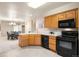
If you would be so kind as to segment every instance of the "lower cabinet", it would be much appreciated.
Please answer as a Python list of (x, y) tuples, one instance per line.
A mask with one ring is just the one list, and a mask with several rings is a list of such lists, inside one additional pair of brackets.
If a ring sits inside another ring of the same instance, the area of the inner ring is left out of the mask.
[(51, 49), (51, 50), (56, 52), (56, 37), (54, 36), (49, 36), (49, 49)]
[(41, 35), (35, 35), (34, 42), (34, 44), (38, 46), (39, 45), (40, 47), (41, 43)]
[(34, 45), (34, 35), (29, 35), (28, 41), (28, 45), (32, 45), (30, 46)]
[(52, 44), (49, 44), (49, 48), (54, 51), (56, 52), (56, 45)]
[(28, 35), (19, 35), (18, 39), (19, 37), (19, 46), (21, 47), (28, 46)]
[(29, 46), (40, 46), (41, 44), (41, 35), (35, 34), (31, 34), (29, 35), (19, 35), (19, 45), (20, 47)]
[[(41, 46), (41, 42), (42, 44), (41, 39), (41, 35), (37, 34), (32, 34), (34, 35), (29, 34), (31, 35), (19, 35), (19, 45), (20, 47), (31, 46)], [(54, 36), (49, 36), (49, 49), (50, 49), (56, 52), (56, 37)]]

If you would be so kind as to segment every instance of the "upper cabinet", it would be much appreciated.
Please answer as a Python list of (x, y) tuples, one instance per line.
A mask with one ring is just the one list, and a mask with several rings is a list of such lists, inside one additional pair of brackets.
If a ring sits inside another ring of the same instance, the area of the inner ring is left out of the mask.
[(79, 23), (78, 25), (79, 18), (78, 17), (79, 13), (78, 15), (79, 12), (78, 9), (75, 9), (71, 10), (63, 12), (53, 15), (45, 17), (44, 26), (46, 28), (58, 28), (58, 21), (62, 20), (73, 19), (73, 17), (76, 21), (76, 27), (78, 27), (79, 29)]
[(51, 28), (51, 16), (46, 16), (48, 17), (45, 17), (44, 23), (44, 27), (49, 28)]
[(44, 27), (47, 28), (58, 28), (58, 20), (57, 15), (53, 15), (45, 17), (44, 23)]
[(61, 13), (56, 16), (58, 16), (58, 20), (65, 20), (66, 18), (65, 13)]
[(53, 15), (52, 17), (51, 24), (51, 28), (58, 28), (58, 20), (57, 15)]
[(65, 13), (66, 17), (66, 19), (70, 19), (74, 18), (75, 20), (76, 16), (76, 10), (73, 10), (69, 11)]

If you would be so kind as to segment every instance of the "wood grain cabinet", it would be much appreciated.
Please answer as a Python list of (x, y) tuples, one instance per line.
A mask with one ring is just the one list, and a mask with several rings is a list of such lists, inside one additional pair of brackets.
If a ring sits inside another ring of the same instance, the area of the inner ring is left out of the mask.
[(18, 39), (19, 37), (19, 45), (20, 47), (29, 46), (40, 46), (41, 44), (41, 35), (37, 34), (31, 34), (27, 35), (19, 35)]
[(58, 20), (65, 20), (66, 18), (65, 13), (59, 13), (57, 17), (58, 17)]
[(74, 18), (75, 20), (76, 16), (76, 11), (74, 10), (70, 10), (72, 11), (68, 11), (64, 14), (66, 15), (66, 19), (70, 19)]
[(52, 15), (54, 16), (50, 16), (52, 17), (51, 20), (51, 28), (58, 28), (58, 20), (57, 15)]
[(63, 20), (72, 19), (73, 17), (76, 21), (76, 27), (79, 28), (79, 9), (77, 8), (75, 9), (74, 9), (62, 12), (54, 15), (46, 16), (44, 22), (44, 27), (47, 28), (51, 29), (52, 28), (58, 28), (58, 21)]
[(77, 16), (78, 20), (77, 18), (77, 25), (76, 23), (78, 30), (79, 28), (79, 8), (76, 12), (78, 13), (78, 18)]
[(51, 50), (56, 52), (56, 37), (54, 36), (49, 36), (49, 47)]
[(18, 39), (19, 37), (19, 46), (22, 47), (29, 45), (28, 44), (28, 35), (19, 35)]
[(48, 17), (45, 17), (44, 23), (44, 27), (47, 28), (51, 28), (51, 16), (46, 16)]
[(58, 19), (56, 15), (53, 16), (52, 14), (51, 16), (45, 17), (44, 23), (44, 27), (47, 28), (58, 28)]
[(34, 35), (30, 34), (29, 37), (28, 41), (28, 45), (34, 45)]
[(41, 35), (37, 34), (38, 35), (35, 35), (34, 43), (36, 46), (40, 46), (41, 44)]

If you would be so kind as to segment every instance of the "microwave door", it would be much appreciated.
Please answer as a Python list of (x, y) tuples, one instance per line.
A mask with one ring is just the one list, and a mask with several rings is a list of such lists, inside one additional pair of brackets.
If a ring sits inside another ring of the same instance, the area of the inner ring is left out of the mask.
[(70, 19), (72, 20), (63, 20), (59, 21), (58, 25), (60, 29), (61, 28), (75, 28), (76, 27), (74, 19)]

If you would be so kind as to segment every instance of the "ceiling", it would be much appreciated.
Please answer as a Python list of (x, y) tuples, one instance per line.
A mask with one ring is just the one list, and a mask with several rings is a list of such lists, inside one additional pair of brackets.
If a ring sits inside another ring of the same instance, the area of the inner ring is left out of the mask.
[(16, 19), (14, 18), (19, 19), (25, 20), (27, 16), (31, 16), (34, 15), (32, 16), (37, 15), (41, 14), (41, 15), (52, 9), (54, 9), (61, 6), (68, 4), (70, 3), (68, 2), (48, 2), (45, 4), (41, 6), (36, 9), (34, 9), (28, 6), (27, 3), (23, 2), (0, 2), (0, 19), (9, 19), (7, 20), (12, 19)]

